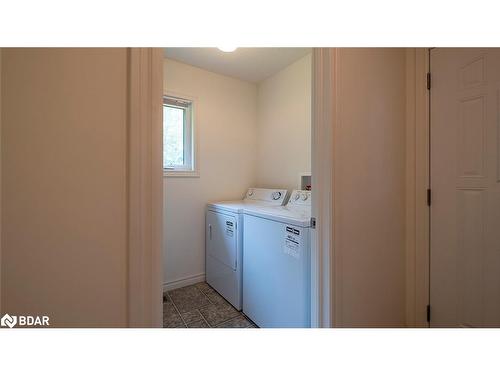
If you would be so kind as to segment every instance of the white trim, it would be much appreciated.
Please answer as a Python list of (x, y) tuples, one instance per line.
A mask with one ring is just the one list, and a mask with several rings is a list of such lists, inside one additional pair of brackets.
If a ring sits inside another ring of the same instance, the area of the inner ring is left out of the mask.
[(426, 86), (426, 75), (429, 70), (429, 50), (425, 48), (407, 49), (407, 82), (406, 167), (406, 303), (406, 323), (408, 327), (428, 327), (429, 325), (426, 319), (426, 309), (429, 299), (429, 210), (426, 200), (426, 192), (429, 185), (429, 93)]
[(334, 121), (336, 117), (335, 95), (336, 91), (335, 77), (336, 73), (337, 50), (330, 48), (314, 48), (312, 58), (312, 148), (312, 187), (313, 191), (312, 216), (316, 218), (316, 229), (311, 231), (311, 327), (331, 327), (335, 325), (335, 321), (332, 315), (332, 303), (334, 299), (332, 281), (334, 277), (332, 263), (334, 253), (333, 242), (333, 165), (334, 161), (333, 148)]
[(163, 172), (163, 176), (166, 177), (191, 177), (196, 178), (200, 177), (199, 171), (195, 170), (170, 170), (164, 169)]
[(163, 59), (162, 50), (158, 48), (131, 48), (129, 52), (129, 78), (128, 151), (127, 171), (128, 175), (128, 327), (162, 327), (162, 292), (161, 288), (162, 278), (162, 226), (163, 214), (162, 147), (162, 95)]
[(163, 292), (187, 286), (195, 284), (200, 282), (204, 282), (206, 280), (205, 273), (201, 273), (201, 274), (189, 276), (171, 281), (163, 283)]

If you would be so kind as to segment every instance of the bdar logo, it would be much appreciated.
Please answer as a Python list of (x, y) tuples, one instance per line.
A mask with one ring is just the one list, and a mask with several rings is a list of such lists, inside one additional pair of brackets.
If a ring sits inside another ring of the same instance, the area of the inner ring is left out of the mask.
[(9, 314), (5, 314), (1, 319), (0, 322), (1, 326), (5, 327), (6, 326), (10, 327), (8, 328), (13, 328), (17, 323), (17, 317), (15, 316), (10, 316)]
[(25, 316), (24, 315), (12, 316), (6, 313), (0, 320), (0, 326), (13, 328), (15, 326), (21, 327), (40, 326), (50, 326), (49, 320), (49, 316), (33, 316), (29, 315)]

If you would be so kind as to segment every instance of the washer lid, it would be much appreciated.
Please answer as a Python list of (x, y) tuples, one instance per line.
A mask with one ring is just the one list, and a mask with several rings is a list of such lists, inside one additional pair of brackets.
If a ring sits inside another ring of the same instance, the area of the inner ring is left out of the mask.
[(286, 224), (304, 227), (310, 227), (311, 215), (310, 207), (291, 207), (287, 206), (271, 207), (264, 207), (248, 207), (243, 209), (244, 214), (280, 222)]

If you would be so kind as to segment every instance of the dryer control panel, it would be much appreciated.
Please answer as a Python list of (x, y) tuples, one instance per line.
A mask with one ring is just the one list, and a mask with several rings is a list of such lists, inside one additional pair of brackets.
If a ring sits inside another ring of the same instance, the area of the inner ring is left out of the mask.
[(286, 199), (287, 195), (287, 189), (275, 189), (253, 188), (249, 188), (245, 196), (244, 201), (255, 201), (266, 202), (272, 205), (283, 205)]

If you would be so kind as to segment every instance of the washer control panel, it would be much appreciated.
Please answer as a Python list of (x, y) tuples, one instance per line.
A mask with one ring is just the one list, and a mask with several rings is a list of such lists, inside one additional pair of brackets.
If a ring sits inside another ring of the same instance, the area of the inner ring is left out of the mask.
[(290, 198), (287, 204), (288, 205), (290, 205), (311, 206), (311, 191), (307, 190), (293, 190), (291, 194)]

